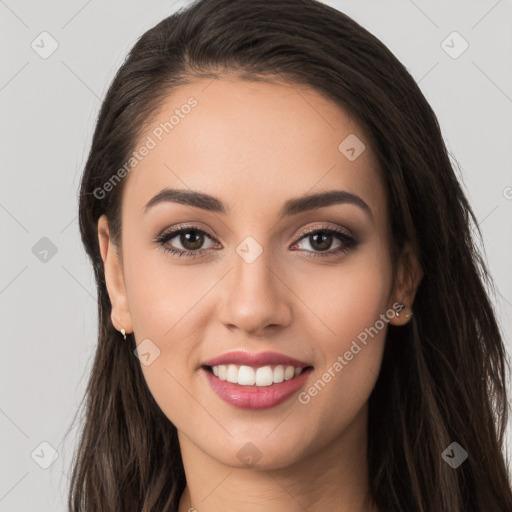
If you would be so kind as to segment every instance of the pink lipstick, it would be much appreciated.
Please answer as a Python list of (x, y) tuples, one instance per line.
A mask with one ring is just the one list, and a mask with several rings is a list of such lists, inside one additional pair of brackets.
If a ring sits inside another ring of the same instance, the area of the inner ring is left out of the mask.
[(285, 401), (302, 388), (312, 370), (312, 366), (304, 362), (286, 355), (268, 351), (255, 354), (251, 354), (244, 351), (233, 351), (206, 361), (202, 364), (201, 371), (205, 377), (210, 387), (222, 400), (231, 405), (238, 408), (259, 410), (274, 407)]

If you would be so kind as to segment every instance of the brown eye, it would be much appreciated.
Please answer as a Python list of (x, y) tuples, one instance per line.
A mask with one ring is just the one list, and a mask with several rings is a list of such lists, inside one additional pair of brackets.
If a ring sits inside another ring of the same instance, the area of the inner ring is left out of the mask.
[(204, 245), (206, 239), (212, 239), (212, 237), (202, 230), (194, 227), (180, 227), (180, 228), (166, 232), (156, 238), (154, 242), (165, 250), (180, 257), (182, 256), (195, 257), (200, 256), (204, 250), (211, 248), (211, 246), (205, 248)]
[[(309, 231), (303, 234), (299, 241), (293, 245), (298, 247), (304, 249), (301, 245), (305, 243), (300, 240), (306, 240), (309, 247), (305, 249), (306, 253), (312, 253), (310, 257), (327, 257), (337, 255), (337, 254), (347, 252), (357, 244), (356, 240), (351, 236), (344, 232), (344, 231), (332, 228), (325, 228), (321, 227)], [(336, 239), (339, 241), (338, 245), (333, 250), (329, 250)]]
[(333, 235), (322, 231), (318, 231), (314, 234), (307, 235), (310, 243), (314, 250), (324, 251), (327, 250), (331, 247), (334, 238)]
[(204, 242), (204, 238), (205, 238), (203, 233), (195, 230), (183, 231), (179, 236), (179, 240), (183, 247), (187, 250), (196, 250), (200, 249)]

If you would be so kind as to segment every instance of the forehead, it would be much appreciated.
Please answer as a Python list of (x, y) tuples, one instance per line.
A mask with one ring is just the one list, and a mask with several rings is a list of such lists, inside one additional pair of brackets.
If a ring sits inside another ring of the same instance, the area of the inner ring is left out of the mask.
[(152, 118), (134, 149), (147, 147), (130, 171), (124, 191), (123, 207), (142, 212), (145, 204), (164, 187), (187, 189), (204, 192), (219, 197), (233, 212), (257, 211), (275, 204), (276, 212), (287, 198), (330, 189), (342, 189), (363, 196), (376, 215), (384, 215), (385, 195), (377, 163), (369, 142), (361, 127), (345, 110), (316, 91), (293, 84), (245, 81), (232, 79), (197, 80), (176, 88), (166, 99)]

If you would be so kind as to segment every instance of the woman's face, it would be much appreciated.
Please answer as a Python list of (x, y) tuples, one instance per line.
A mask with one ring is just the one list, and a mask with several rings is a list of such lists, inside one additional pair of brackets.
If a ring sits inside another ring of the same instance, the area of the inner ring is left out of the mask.
[[(366, 434), (366, 405), (379, 373), (387, 324), (402, 321), (392, 315), (394, 302), (403, 298), (393, 292), (389, 222), (385, 190), (371, 146), (360, 126), (343, 110), (314, 91), (289, 85), (225, 79), (195, 82), (175, 89), (141, 138), (124, 188), (122, 206), (122, 267), (114, 252), (109, 249), (105, 269), (114, 325), (136, 335), (143, 374), (159, 407), (178, 429), (182, 451), (195, 452), (232, 467), (282, 468), (335, 445), (341, 439), (361, 440)], [(264, 356), (260, 359), (240, 359), (228, 354), (223, 367), (211, 361), (231, 352)], [(307, 201), (307, 197), (339, 190), (338, 201), (322, 199)], [(172, 189), (183, 192), (181, 203), (159, 193)], [(292, 378), (287, 366), (301, 367), (286, 356), (304, 364), (302, 374)], [(155, 239), (185, 225), (184, 233)], [(192, 252), (196, 257), (166, 252), (170, 249)]]

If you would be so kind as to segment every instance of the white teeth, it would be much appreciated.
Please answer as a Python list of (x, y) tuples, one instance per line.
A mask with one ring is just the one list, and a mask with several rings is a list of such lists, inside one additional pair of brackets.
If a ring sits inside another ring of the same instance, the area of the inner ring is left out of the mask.
[(264, 366), (266, 367), (261, 367), (256, 370), (256, 386), (268, 386), (272, 385), (273, 381), (273, 369), (269, 366)]
[(227, 369), (227, 373), (226, 380), (229, 382), (233, 383), (237, 383), (238, 379), (238, 375), (239, 371), (238, 367), (232, 364), (230, 364)]
[(240, 366), (238, 373), (238, 377), (237, 381), (239, 385), (254, 385), (256, 382), (255, 372), (251, 367), (247, 366)]
[(287, 366), (284, 373), (284, 378), (285, 380), (289, 380), (293, 378), (295, 374), (294, 373), (295, 370), (293, 366)]
[(257, 368), (253, 368), (249, 366), (229, 364), (230, 365), (220, 365), (212, 367), (212, 373), (221, 380), (245, 386), (252, 386), (254, 385), (262, 387), (269, 386), (275, 383), (280, 383), (286, 380), (290, 380), (298, 376), (302, 372), (303, 368), (296, 368), (292, 366), (288, 366), (278, 365), (274, 367), (270, 366), (266, 366)]
[(273, 379), (274, 383), (279, 383), (283, 382), (284, 378), (284, 367), (281, 365), (279, 365), (274, 368)]

